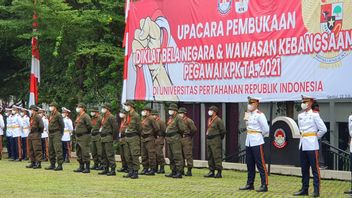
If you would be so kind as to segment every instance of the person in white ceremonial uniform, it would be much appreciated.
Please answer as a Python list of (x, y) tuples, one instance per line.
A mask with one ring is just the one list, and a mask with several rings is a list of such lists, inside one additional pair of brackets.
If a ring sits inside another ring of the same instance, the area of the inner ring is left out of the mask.
[(22, 159), (27, 160), (28, 160), (29, 155), (28, 154), (29, 150), (28, 137), (30, 130), (30, 119), (28, 115), (28, 110), (24, 108), (21, 108), (21, 112), (20, 114), (22, 118), (23, 126), (21, 133), (21, 139), (22, 155)]
[(248, 174), (246, 186), (240, 188), (240, 190), (254, 190), (254, 183), (256, 171), (255, 168), (256, 165), (260, 174), (261, 180), (261, 185), (257, 192), (268, 192), (268, 175), (266, 166), (265, 162), (263, 146), (264, 142), (264, 136), (267, 136), (269, 133), (269, 126), (265, 114), (258, 109), (259, 103), (260, 98), (254, 97), (248, 97), (248, 107), (245, 117), (247, 133), (245, 145), (246, 145), (246, 161)]
[(8, 153), (8, 159), (12, 160), (13, 152), (13, 148), (12, 131), (13, 131), (12, 124), (13, 121), (12, 108), (7, 108), (5, 109), (6, 111), (6, 137), (7, 145), (6, 145)]
[(71, 146), (71, 137), (73, 130), (73, 125), (72, 121), (69, 117), (70, 110), (64, 107), (62, 107), (62, 115), (64, 123), (64, 133), (62, 137), (63, 152), (63, 156), (66, 163), (68, 163), (70, 162)]
[(319, 155), (319, 146), (318, 139), (322, 138), (327, 131), (326, 125), (321, 118), (319, 112), (312, 109), (312, 105), (314, 101), (314, 98), (310, 96), (302, 95), (302, 100), (301, 107), (303, 111), (298, 115), (298, 125), (301, 135), (299, 146), (300, 159), (301, 163), (302, 181), (302, 186), (300, 190), (293, 195), (298, 196), (303, 196), (308, 195), (309, 184), (310, 170), (310, 166), (313, 174), (313, 182), (314, 190), (313, 197), (320, 197), (320, 180)]
[[(348, 129), (350, 138), (349, 142), (350, 158), (350, 164), (351, 178), (352, 176), (352, 112), (350, 116), (349, 114), (348, 121)], [(346, 194), (352, 194), (352, 179), (351, 181), (351, 185), (350, 190), (343, 192)]]
[(42, 153), (43, 162), (44, 161), (48, 161), (48, 157), (49, 153), (48, 148), (48, 129), (49, 121), (46, 115), (45, 110), (40, 108), (38, 112), (42, 119), (44, 125), (44, 129), (42, 134), (41, 135)]
[(12, 110), (13, 118), (12, 126), (13, 130), (12, 132), (13, 146), (13, 158), (11, 158), (15, 161), (21, 161), (22, 159), (22, 152), (21, 137), (21, 133), (23, 126), (22, 118), (19, 113), (20, 107), (14, 105)]
[(2, 159), (3, 143), (3, 138), (5, 126), (5, 124), (3, 116), (1, 113), (3, 109), (2, 108), (1, 106), (0, 108), (0, 160)]

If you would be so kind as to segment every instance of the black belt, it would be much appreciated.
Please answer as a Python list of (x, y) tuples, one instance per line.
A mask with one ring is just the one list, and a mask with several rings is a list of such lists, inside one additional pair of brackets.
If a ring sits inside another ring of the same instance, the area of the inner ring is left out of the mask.
[(176, 135), (180, 133), (176, 132), (172, 132), (170, 133), (166, 133), (166, 137), (171, 137)]
[(76, 134), (77, 137), (81, 137), (81, 136), (90, 134), (90, 132), (84, 132), (86, 133)]
[(102, 132), (101, 137), (105, 137), (109, 135), (113, 135), (112, 134), (106, 133), (103, 134)]
[(97, 132), (93, 133), (90, 135), (95, 136), (99, 135), (99, 132)]
[(207, 139), (214, 139), (216, 137), (220, 136), (220, 134), (215, 134), (217, 135), (209, 135), (208, 134)]
[(143, 134), (141, 135), (143, 138), (154, 137), (153, 135), (149, 134)]
[(132, 133), (125, 133), (126, 137), (130, 137), (139, 136), (139, 134), (135, 132), (130, 132)]

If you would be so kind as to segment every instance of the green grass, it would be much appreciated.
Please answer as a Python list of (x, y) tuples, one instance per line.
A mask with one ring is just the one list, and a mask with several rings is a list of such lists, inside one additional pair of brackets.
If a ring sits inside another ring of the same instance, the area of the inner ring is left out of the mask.
[[(89, 174), (75, 173), (72, 171), (77, 168), (77, 164), (74, 160), (69, 164), (64, 164), (64, 172), (49, 171), (42, 169), (38, 170), (26, 169), (27, 162), (10, 162), (5, 159), (0, 161), (0, 197), (34, 197), (38, 198), (47, 197), (203, 197), (292, 197), (292, 193), (300, 188), (300, 177), (294, 177), (274, 175), (269, 176), (269, 192), (265, 193), (258, 193), (254, 191), (247, 192), (239, 191), (238, 188), (246, 183), (246, 172), (230, 171), (223, 171), (223, 179), (205, 178), (202, 176), (208, 172), (206, 169), (193, 169), (193, 177), (185, 177), (182, 179), (177, 179), (167, 178), (163, 175), (151, 176), (140, 176), (140, 179), (136, 180), (122, 178), (123, 173), (117, 173), (117, 177), (99, 176), (97, 171), (93, 171)], [(321, 197), (349, 197), (342, 193), (349, 188), (350, 182), (327, 180), (322, 180), (321, 187)], [(259, 187), (259, 176), (257, 173), (255, 187)], [(49, 165), (47, 163), (43, 163), (43, 168)], [(118, 167), (122, 166), (118, 163)]]

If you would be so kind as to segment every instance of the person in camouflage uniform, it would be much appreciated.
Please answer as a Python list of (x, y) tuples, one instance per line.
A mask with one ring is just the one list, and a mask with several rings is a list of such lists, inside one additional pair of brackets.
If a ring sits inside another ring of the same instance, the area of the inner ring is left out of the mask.
[(126, 137), (127, 151), (126, 159), (128, 166), (129, 171), (127, 175), (123, 176), (126, 178), (137, 179), (138, 177), (138, 173), (140, 166), (139, 158), (141, 151), (141, 141), (140, 137), (141, 133), (141, 125), (140, 118), (138, 114), (135, 110), (135, 104), (133, 101), (129, 101), (124, 104), (124, 109), (128, 112), (126, 124), (127, 128), (125, 132)]
[(197, 131), (197, 127), (195, 125), (193, 120), (188, 117), (187, 116), (187, 109), (183, 107), (181, 107), (180, 109), (179, 107), (178, 113), (184, 122), (185, 126), (186, 126), (185, 130), (181, 139), (182, 150), (183, 158), (186, 160), (187, 164), (187, 173), (184, 175), (187, 176), (192, 176), (193, 160), (193, 147), (192, 138), (196, 132)]
[(155, 138), (160, 129), (159, 130), (159, 126), (151, 114), (151, 107), (149, 106), (145, 106), (142, 112), (142, 119), (141, 124), (142, 128), (141, 139), (141, 144), (142, 160), (143, 170), (141, 174), (149, 175), (153, 175), (157, 172), (156, 157), (155, 142)]
[(119, 137), (120, 156), (122, 164), (122, 168), (117, 172), (128, 172), (128, 167), (126, 159), (127, 149), (125, 134), (125, 133), (127, 126), (126, 124), (127, 120), (126, 116), (127, 112), (123, 109), (121, 109), (119, 114), (120, 120)]
[[(76, 142), (77, 142), (76, 146), (76, 150), (77, 160), (80, 164), (78, 169), (74, 170), (74, 172), (90, 173), (90, 157), (89, 150), (90, 152), (91, 132), (92, 126), (90, 117), (89, 116), (86, 112), (86, 105), (82, 103), (81, 103), (77, 105), (76, 109), (77, 115), (78, 113), (75, 123), (75, 130)], [(85, 169), (84, 167), (85, 164)]]
[(102, 160), (102, 150), (101, 137), (99, 131), (100, 126), (99, 125), (102, 119), (99, 113), (99, 109), (97, 107), (93, 107), (95, 108), (90, 109), (91, 121), (92, 125), (91, 136), (91, 153), (93, 158), (94, 164), (91, 168), (93, 170), (101, 170), (103, 169)]
[(167, 121), (166, 136), (166, 140), (168, 148), (168, 155), (170, 162), (170, 167), (172, 171), (170, 174), (164, 176), (168, 177), (177, 178), (182, 178), (182, 172), (184, 164), (183, 156), (182, 155), (181, 138), (185, 130), (185, 126), (183, 121), (181, 117), (177, 114), (178, 109), (177, 105), (172, 103), (169, 107), (169, 111), (168, 112), (170, 116), (168, 122)]
[[(99, 130), (101, 134), (102, 152), (102, 156), (105, 166), (103, 171), (99, 173), (100, 175), (115, 176), (116, 174), (116, 169), (115, 154), (113, 146), (113, 136), (118, 133), (118, 125), (115, 117), (111, 112), (112, 108), (110, 104), (107, 103), (102, 106), (101, 112), (102, 114), (102, 120), (101, 118), (100, 126), (101, 126)], [(110, 167), (110, 172), (109, 170)]]
[(159, 115), (158, 111), (154, 110), (152, 110), (152, 113), (153, 117), (156, 121), (159, 126), (159, 131), (157, 135), (157, 137), (155, 141), (156, 147), (156, 151), (157, 165), (161, 167), (160, 168), (157, 173), (160, 174), (165, 172), (164, 165), (165, 167), (165, 158), (163, 150), (164, 149), (165, 137), (166, 126), (165, 122), (161, 120)]
[[(49, 170), (61, 171), (63, 170), (63, 166), (62, 165), (64, 161), (63, 157), (62, 144), (61, 140), (64, 130), (64, 124), (62, 116), (58, 111), (59, 107), (57, 103), (56, 102), (52, 102), (49, 106), (50, 113), (49, 120), (49, 125), (48, 129), (49, 133), (49, 156), (50, 166), (44, 169)], [(56, 162), (59, 164), (56, 168), (55, 166)]]
[(26, 166), (26, 168), (40, 169), (41, 167), (42, 154), (41, 135), (42, 131), (43, 133), (44, 125), (42, 119), (38, 114), (38, 107), (34, 105), (30, 105), (30, 109), (32, 113), (30, 119), (30, 132), (28, 136), (29, 150), (29, 156), (31, 163), (30, 165)]
[[(203, 177), (222, 178), (222, 141), (225, 136), (226, 132), (224, 124), (222, 120), (218, 116), (219, 110), (216, 106), (212, 106), (209, 108), (208, 115), (209, 115), (208, 122), (208, 126), (206, 134), (207, 140), (207, 141), (208, 163), (210, 172), (206, 175)], [(217, 170), (217, 174), (214, 173), (215, 170)]]

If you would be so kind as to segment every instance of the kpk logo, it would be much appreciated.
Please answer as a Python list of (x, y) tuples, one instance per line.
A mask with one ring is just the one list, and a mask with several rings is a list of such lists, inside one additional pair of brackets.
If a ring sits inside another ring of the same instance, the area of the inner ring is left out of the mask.
[(235, 9), (237, 13), (244, 13), (248, 11), (248, 8), (249, 0), (235, 0)]
[(218, 2), (218, 11), (222, 14), (224, 15), (228, 13), (231, 9), (232, 0), (217, 0)]
[(287, 144), (286, 138), (286, 134), (284, 130), (282, 128), (278, 128), (274, 133), (274, 139), (273, 143), (275, 147), (280, 149), (285, 147)]

